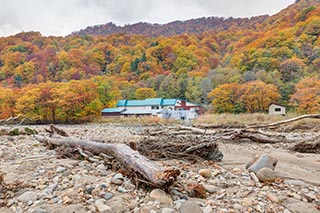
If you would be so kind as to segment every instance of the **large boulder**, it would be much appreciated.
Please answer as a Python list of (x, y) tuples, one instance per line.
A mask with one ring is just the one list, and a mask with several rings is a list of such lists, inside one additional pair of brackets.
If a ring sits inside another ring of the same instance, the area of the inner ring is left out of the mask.
[(247, 164), (246, 169), (247, 167), (248, 171), (253, 172), (256, 174), (261, 169), (266, 167), (267, 168), (271, 168), (269, 169), (274, 170), (277, 164), (278, 160), (268, 155), (264, 154), (260, 156), (255, 158)]

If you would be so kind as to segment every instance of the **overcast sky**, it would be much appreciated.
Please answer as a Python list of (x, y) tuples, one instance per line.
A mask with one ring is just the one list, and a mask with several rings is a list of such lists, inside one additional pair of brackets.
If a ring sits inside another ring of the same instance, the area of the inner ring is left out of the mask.
[(185, 20), (194, 18), (214, 16), (225, 17), (248, 17), (267, 14), (271, 15), (278, 12), (294, 2), (294, 0), (0, 0), (0, 36), (6, 36), (15, 34), (24, 31), (39, 31), (44, 35), (66, 35), (89, 26), (113, 22), (118, 25), (130, 24), (142, 21), (153, 23), (165, 23), (176, 20)]

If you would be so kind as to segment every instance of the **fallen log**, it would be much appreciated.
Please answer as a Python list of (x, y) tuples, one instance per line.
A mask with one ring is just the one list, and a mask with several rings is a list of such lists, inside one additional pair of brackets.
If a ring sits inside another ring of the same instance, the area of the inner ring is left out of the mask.
[(307, 141), (301, 142), (294, 145), (291, 149), (293, 151), (299, 152), (302, 153), (311, 153), (320, 154), (320, 140), (316, 141), (310, 142)]
[(232, 137), (232, 140), (244, 139), (248, 139), (254, 142), (263, 143), (272, 143), (287, 142), (285, 143), (293, 142), (297, 142), (297, 140), (292, 140), (288, 139), (285, 135), (269, 134), (259, 131), (251, 131), (245, 130), (241, 130), (237, 132), (232, 134), (231, 139)]
[(35, 123), (34, 120), (24, 115), (20, 114), (19, 115), (5, 119), (1, 119), (0, 121), (0, 125), (14, 125), (12, 124), (20, 125), (28, 123)]
[(308, 115), (304, 115), (288, 119), (277, 122), (267, 124), (263, 125), (259, 125), (251, 126), (246, 127), (245, 129), (249, 129), (262, 128), (266, 128), (278, 126), (280, 125), (289, 123), (304, 119), (308, 118), (319, 119), (320, 119), (320, 114), (310, 114)]
[(115, 157), (123, 165), (132, 170), (138, 173), (148, 181), (152, 185), (158, 187), (167, 187), (171, 185), (175, 181), (177, 177), (180, 173), (180, 171), (176, 169), (165, 169), (155, 163), (131, 148), (125, 144), (115, 143), (101, 143), (93, 141), (83, 140), (75, 138), (67, 137), (60, 137), (58, 136), (48, 137), (37, 135), (34, 137), (39, 141), (50, 145), (59, 146), (64, 146), (74, 148), (80, 148), (84, 150), (87, 150), (95, 154), (103, 153)]

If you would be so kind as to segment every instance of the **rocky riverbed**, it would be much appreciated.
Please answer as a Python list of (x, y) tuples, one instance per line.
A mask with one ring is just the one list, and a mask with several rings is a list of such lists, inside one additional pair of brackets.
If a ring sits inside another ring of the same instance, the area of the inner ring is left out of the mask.
[[(165, 193), (162, 189), (150, 189), (138, 188), (134, 182), (111, 168), (111, 163), (100, 157), (90, 159), (76, 160), (68, 158), (59, 158), (59, 154), (54, 150), (49, 149), (29, 135), (9, 136), (0, 136), (0, 173), (4, 174), (4, 184), (9, 185), (19, 181), (20, 186), (16, 191), (8, 192), (0, 184), (0, 197), (2, 205), (0, 212), (32, 212), (36, 213), (55, 212), (106, 212), (169, 213), (173, 212), (192, 213), (202, 212), (206, 213), (215, 212), (281, 212), (285, 213), (296, 212), (320, 212), (320, 156), (316, 154), (309, 154), (289, 153), (286, 148), (287, 144), (279, 144), (231, 143), (219, 144), (225, 158), (219, 164), (205, 161), (196, 163), (179, 160), (171, 160), (156, 162), (167, 167), (176, 167), (182, 171), (176, 183), (185, 186), (203, 185), (205, 198), (195, 198), (192, 194), (179, 191), (173, 187)], [(124, 142), (137, 141), (140, 136), (136, 134), (141, 131), (144, 127), (128, 127), (103, 124), (81, 125), (58, 126), (74, 137)], [(278, 164), (275, 170), (277, 178), (274, 183), (261, 183), (255, 180), (245, 168), (246, 163), (256, 155), (266, 153), (278, 159)], [(44, 128), (48, 126), (30, 126), (41, 134), (45, 134)], [(13, 129), (13, 126), (5, 126), (1, 128)]]

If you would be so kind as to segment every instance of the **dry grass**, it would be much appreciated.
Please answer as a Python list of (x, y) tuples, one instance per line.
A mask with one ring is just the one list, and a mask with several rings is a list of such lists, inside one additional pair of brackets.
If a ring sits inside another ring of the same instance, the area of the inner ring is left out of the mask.
[(206, 114), (201, 116), (196, 120), (194, 122), (195, 124), (199, 124), (220, 125), (232, 125), (237, 126), (252, 125), (256, 124), (269, 123), (279, 121), (288, 118), (288, 117), (277, 116), (273, 116), (266, 114), (259, 113), (256, 113), (252, 114)]
[[(281, 116), (271, 115), (259, 113), (255, 113), (251, 114), (206, 114), (201, 116), (193, 122), (197, 125), (213, 125), (229, 127), (244, 127), (249, 125), (266, 124), (283, 120), (295, 117), (300, 116), (300, 114), (290, 113), (285, 116)], [(301, 130), (307, 130), (318, 131), (320, 128), (320, 120), (314, 119), (305, 119), (299, 121), (280, 126), (278, 128), (279, 131), (286, 132)]]
[(103, 117), (98, 120), (97, 120), (94, 122), (101, 123), (120, 124), (124, 124), (130, 126), (153, 126), (161, 124), (168, 125), (178, 124), (181, 122), (180, 121), (172, 119), (162, 119), (157, 117), (149, 116), (142, 116), (140, 117)]
[[(229, 127), (239, 128), (248, 126), (249, 125), (266, 124), (283, 120), (295, 117), (301, 115), (299, 114), (290, 113), (285, 116), (279, 116), (271, 115), (260, 113), (255, 113), (251, 114), (247, 113), (248, 114), (206, 114), (199, 117), (195, 120), (191, 122), (196, 125), (210, 125), (228, 128)], [(157, 126), (161, 124), (168, 126), (178, 124), (184, 124), (183, 121), (176, 120), (172, 119), (162, 119), (157, 117), (147, 116), (140, 117), (103, 117), (93, 122), (100, 123), (105, 123), (117, 125), (134, 126)], [(306, 119), (298, 121), (277, 127), (277, 131), (286, 132), (303, 130), (320, 131), (320, 120), (314, 119)]]

